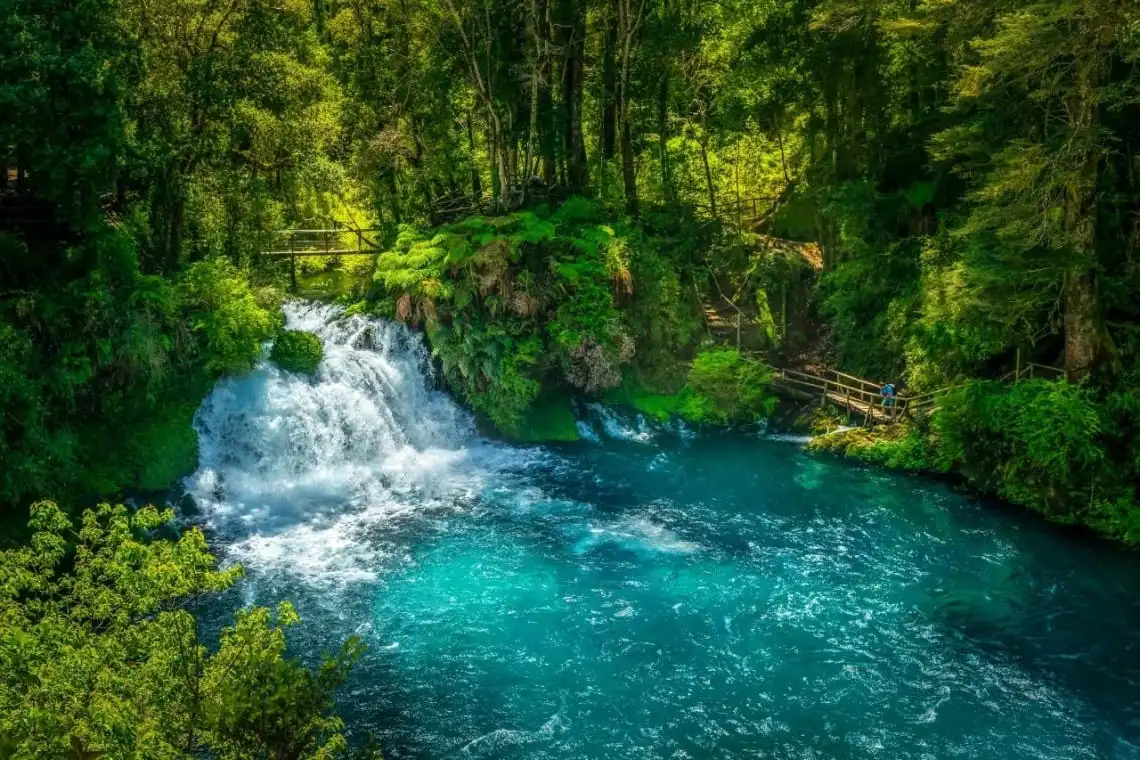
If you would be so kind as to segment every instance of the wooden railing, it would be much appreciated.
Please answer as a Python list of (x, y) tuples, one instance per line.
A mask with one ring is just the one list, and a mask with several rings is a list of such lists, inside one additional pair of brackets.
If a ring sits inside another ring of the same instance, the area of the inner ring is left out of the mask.
[(1054, 380), (1067, 378), (1066, 370), (1062, 368), (1030, 362), (1019, 366), (1010, 372), (1002, 376), (1001, 380), (1007, 382), (1017, 382), (1023, 379), (1033, 379), (1037, 378)]
[(496, 203), (496, 198), (488, 191), (479, 196), (467, 195), (450, 195), (433, 200), (430, 209), (432, 224), (443, 224), (466, 216), (497, 211), (506, 211), (519, 208), (525, 204), (563, 197), (566, 193), (563, 186), (556, 184), (548, 186), (535, 181), (528, 186), (517, 184), (502, 192)]
[(380, 230), (372, 229), (354, 229), (336, 228), (332, 229), (300, 230), (284, 230), (275, 234), (268, 250), (262, 251), (261, 255), (267, 257), (288, 257), (290, 261), (290, 274), (291, 286), (296, 289), (297, 258), (324, 256), (335, 257), (362, 255), (375, 255), (382, 250), (380, 243)]
[(773, 384), (801, 395), (818, 395), (821, 401), (840, 405), (850, 412), (864, 415), (864, 422), (877, 421), (894, 422), (904, 417), (910, 410), (911, 397), (901, 396), (883, 397), (881, 384), (834, 370), (823, 370), (820, 375), (787, 368), (770, 367), (773, 373)]
[[(883, 384), (831, 369), (824, 369), (814, 373), (766, 365), (773, 371), (773, 384), (801, 394), (817, 394), (822, 402), (836, 403), (853, 413), (864, 415), (864, 422), (877, 421), (894, 422), (919, 415), (928, 415), (936, 409), (939, 401), (952, 387), (946, 387), (915, 395), (897, 395), (889, 398), (882, 395)], [(1026, 378), (1066, 379), (1065, 369), (1029, 362), (1004, 375), (1000, 380), (1014, 383)]]
[(725, 220), (734, 220), (741, 224), (758, 218), (772, 206), (779, 198), (772, 196), (759, 196), (722, 201), (718, 199), (716, 206), (715, 213), (710, 203), (706, 201), (693, 204), (697, 210)]

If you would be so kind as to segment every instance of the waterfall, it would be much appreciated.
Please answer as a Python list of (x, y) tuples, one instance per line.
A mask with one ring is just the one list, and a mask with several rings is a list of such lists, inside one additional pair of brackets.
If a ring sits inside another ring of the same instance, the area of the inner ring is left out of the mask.
[(284, 568), (310, 577), (341, 581), (371, 577), (384, 544), (373, 535), (378, 527), (402, 515), (437, 508), (456, 508), (476, 497), (488, 473), (518, 464), (520, 452), (478, 438), (471, 415), (434, 387), (428, 353), (420, 335), (399, 324), (364, 316), (344, 317), (341, 307), (292, 301), (284, 307), (288, 327), (316, 333), (324, 344), (325, 357), (313, 377), (287, 372), (263, 359), (252, 373), (219, 381), (196, 415), (194, 424), (199, 437), (199, 469), (185, 483), (206, 524), (226, 541), (228, 557), (253, 567)]
[[(345, 316), (341, 307), (293, 300), (284, 306), (287, 327), (314, 333), (322, 339), (325, 356), (313, 376), (284, 371), (265, 358), (250, 373), (221, 380), (200, 407), (194, 422), (199, 441), (199, 468), (185, 483), (203, 522), (217, 539), (224, 562), (238, 561), (262, 577), (293, 575), (317, 585), (375, 579), (389, 554), (402, 552), (392, 535), (428, 528), (436, 516), (505, 503), (502, 494), (533, 487), (520, 485), (535, 464), (552, 462), (558, 455), (547, 448), (510, 446), (479, 437), (471, 414), (436, 387), (432, 364), (422, 336), (403, 325), (363, 315)], [(653, 424), (641, 414), (621, 412), (590, 403), (579, 426), (585, 438), (655, 446), (661, 433), (687, 440), (693, 433), (682, 425)]]

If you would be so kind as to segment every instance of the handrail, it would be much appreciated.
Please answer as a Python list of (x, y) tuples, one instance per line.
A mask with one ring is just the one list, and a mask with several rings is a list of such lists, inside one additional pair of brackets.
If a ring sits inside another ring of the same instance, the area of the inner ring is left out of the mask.
[(932, 406), (946, 389), (935, 390), (914, 397), (904, 396), (883, 397), (880, 384), (835, 370), (824, 370), (828, 377), (788, 368), (783, 368), (766, 365), (773, 373), (774, 382), (796, 386), (801, 392), (805, 389), (821, 393), (825, 399), (842, 404), (850, 411), (865, 415), (868, 420), (872, 418), (894, 422), (913, 412)]
[(319, 250), (271, 251), (263, 251), (260, 255), (264, 257), (284, 257), (288, 256), (305, 257), (332, 256), (376, 255), (377, 250), (337, 249)]
[[(371, 236), (384, 231), (379, 229), (346, 227), (329, 229), (298, 229), (282, 230), (273, 234), (277, 242), (287, 242), (288, 250), (262, 250), (259, 254), (263, 257), (288, 257), (290, 262), (290, 280), (293, 290), (297, 288), (297, 259), (304, 257), (336, 257), (378, 254), (382, 250), (378, 241)], [(344, 247), (346, 237), (350, 239), (355, 236), (355, 247)]]
[(871, 381), (835, 370), (830, 370), (838, 377), (843, 377), (850, 380), (854, 380), (863, 385), (872, 386), (877, 393), (884, 385), (884, 384)]
[[(849, 411), (865, 414), (867, 419), (885, 417), (892, 422), (909, 415), (936, 407), (940, 398), (954, 387), (949, 386), (928, 391), (914, 396), (900, 395), (892, 396), (890, 405), (881, 392), (882, 384), (832, 369), (821, 369), (822, 375), (764, 364), (773, 372), (773, 381), (798, 386), (800, 391), (805, 388), (822, 393), (824, 398), (844, 405)], [(1065, 369), (1031, 362), (1003, 376), (1002, 381), (1034, 376), (1035, 372), (1043, 372), (1055, 376), (1065, 376)]]

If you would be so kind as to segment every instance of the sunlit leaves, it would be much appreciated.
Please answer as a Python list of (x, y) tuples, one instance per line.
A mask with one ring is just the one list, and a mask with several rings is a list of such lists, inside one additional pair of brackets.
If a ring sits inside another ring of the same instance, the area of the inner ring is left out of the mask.
[(0, 552), (0, 735), (5, 758), (101, 757), (182, 760), (205, 755), (223, 760), (275, 757), (299, 760), (328, 760), (346, 748), (339, 719), (332, 714), (332, 694), (362, 650), (359, 642), (349, 642), (340, 653), (312, 671), (285, 656), (285, 629), (299, 621), (293, 608), (283, 604), (276, 616), (261, 608), (240, 613), (235, 626), (223, 631), (220, 651), (211, 654), (202, 643), (191, 610), (198, 596), (228, 589), (242, 574), (239, 566), (218, 570), (199, 530), (189, 529), (173, 540), (154, 537), (169, 525), (172, 513), (147, 506), (133, 513), (125, 507), (104, 505), (85, 513), (76, 527), (53, 502), (41, 502), (32, 507), (33, 538), (27, 547)]

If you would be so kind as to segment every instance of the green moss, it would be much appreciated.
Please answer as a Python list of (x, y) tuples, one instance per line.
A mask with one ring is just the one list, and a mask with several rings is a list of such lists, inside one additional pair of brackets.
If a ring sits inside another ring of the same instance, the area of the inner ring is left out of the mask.
[(692, 401), (693, 394), (691, 388), (685, 387), (672, 394), (657, 393), (633, 381), (628, 381), (608, 392), (605, 397), (606, 402), (612, 405), (622, 405), (631, 407), (653, 419), (663, 422), (675, 416), (688, 418), (686, 414), (688, 404)]
[(161, 491), (170, 488), (177, 480), (194, 471), (197, 464), (198, 442), (197, 435), (192, 425), (195, 409), (188, 406), (173, 410), (160, 424), (151, 426), (132, 442), (133, 458), (140, 463), (136, 473), (134, 487), (141, 491)]
[(675, 416), (694, 423), (725, 424), (751, 422), (771, 415), (776, 401), (769, 388), (770, 372), (761, 362), (729, 349), (711, 349), (698, 354), (691, 367), (686, 384), (674, 393), (659, 393), (636, 382), (628, 381), (605, 395), (608, 403), (630, 406), (649, 417), (663, 422)]
[[(132, 406), (127, 404), (113, 424), (94, 425), (83, 429), (80, 435), (79, 483), (81, 492), (69, 495), (76, 499), (91, 494), (101, 498), (117, 497), (125, 492), (146, 493), (168, 491), (183, 477), (193, 472), (197, 465), (198, 441), (192, 422), (197, 409), (212, 386), (212, 377), (199, 374), (172, 386), (149, 405), (140, 399)], [(132, 415), (130, 408), (139, 410)]]
[(569, 399), (564, 396), (546, 398), (535, 403), (527, 410), (518, 426), (515, 438), (522, 442), (535, 443), (561, 441), (575, 441), (579, 439), (577, 424)]
[(306, 374), (310, 374), (316, 370), (323, 357), (323, 349), (320, 339), (315, 335), (306, 332), (289, 330), (281, 332), (274, 343), (270, 357), (279, 367), (288, 371)]
[(946, 471), (938, 463), (937, 453), (931, 440), (923, 431), (913, 425), (897, 424), (872, 428), (857, 428), (815, 436), (807, 445), (810, 451), (834, 453), (884, 467), (909, 471)]

